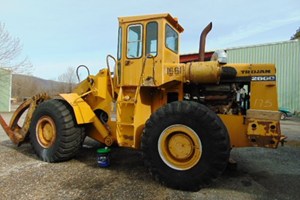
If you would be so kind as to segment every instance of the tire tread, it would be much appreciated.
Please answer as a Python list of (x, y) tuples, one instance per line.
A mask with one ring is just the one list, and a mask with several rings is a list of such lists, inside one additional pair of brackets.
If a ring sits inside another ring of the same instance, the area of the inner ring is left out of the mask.
[[(228, 161), (230, 149), (230, 142), (226, 127), (217, 115), (206, 107), (205, 106), (195, 102), (185, 101), (173, 102), (162, 107), (152, 114), (148, 121), (146, 123), (141, 142), (141, 146), (144, 158), (144, 163), (155, 180), (157, 180), (162, 184), (166, 185), (172, 188), (192, 191), (196, 191), (212, 182), (212, 180), (219, 176), (225, 169)], [(200, 123), (202, 128), (209, 129), (210, 134), (206, 134), (207, 139), (206, 140), (210, 156), (206, 158), (206, 162), (210, 165), (207, 169), (199, 169), (199, 175), (193, 170), (186, 170), (192, 173), (187, 172), (177, 171), (170, 168), (166, 170), (166, 165), (158, 159), (157, 152), (155, 150), (160, 132), (162, 130), (167, 127), (160, 127), (163, 122), (168, 121), (172, 122), (181, 120), (187, 122), (186, 116), (189, 116), (199, 124)], [(176, 176), (179, 176), (181, 180), (177, 180)]]
[[(34, 112), (32, 121), (30, 129), (30, 140), (34, 150), (40, 159), (47, 162), (59, 162), (68, 160), (74, 157), (77, 152), (81, 146), (82, 141), (82, 137), (84, 137), (84, 131), (83, 127), (78, 126), (75, 119), (72, 109), (66, 101), (55, 99), (51, 99), (40, 104)], [(57, 138), (55, 142), (52, 147), (46, 149), (39, 145), (36, 138), (35, 134), (35, 128), (38, 118), (44, 115), (51, 115), (50, 117), (55, 121), (57, 130)]]

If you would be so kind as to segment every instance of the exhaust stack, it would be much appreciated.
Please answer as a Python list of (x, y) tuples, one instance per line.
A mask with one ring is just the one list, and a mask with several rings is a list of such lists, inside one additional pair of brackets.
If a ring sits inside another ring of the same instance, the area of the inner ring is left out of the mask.
[(207, 34), (211, 31), (212, 27), (212, 22), (210, 22), (203, 30), (200, 37), (199, 52), (199, 61), (204, 61), (205, 55), (205, 46), (206, 38)]

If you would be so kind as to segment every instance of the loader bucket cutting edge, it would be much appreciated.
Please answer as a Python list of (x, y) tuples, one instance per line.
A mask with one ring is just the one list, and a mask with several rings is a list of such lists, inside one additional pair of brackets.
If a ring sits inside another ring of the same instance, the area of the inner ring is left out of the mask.
[[(0, 123), (4, 130), (11, 140), (14, 143), (19, 145), (26, 138), (27, 134), (28, 134), (32, 116), (35, 109), (38, 104), (50, 98), (46, 93), (42, 93), (32, 97), (32, 98), (25, 101), (21, 104), (13, 114), (12, 118), (11, 119), (9, 125), (7, 125), (7, 124), (1, 115), (0, 116)], [(21, 128), (18, 124), (18, 123), (21, 117), (24, 113), (27, 109), (28, 110), (23, 124)]]

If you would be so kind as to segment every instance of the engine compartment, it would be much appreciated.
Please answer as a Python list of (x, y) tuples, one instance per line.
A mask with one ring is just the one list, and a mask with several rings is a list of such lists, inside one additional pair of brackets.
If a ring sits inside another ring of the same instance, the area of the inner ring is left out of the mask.
[(241, 83), (221, 83), (217, 85), (215, 84), (198, 85), (194, 84), (186, 84), (184, 87), (184, 100), (195, 101), (205, 105), (216, 113), (219, 114), (245, 115), (247, 110), (250, 106), (249, 98), (250, 100), (250, 83), (243, 82)]

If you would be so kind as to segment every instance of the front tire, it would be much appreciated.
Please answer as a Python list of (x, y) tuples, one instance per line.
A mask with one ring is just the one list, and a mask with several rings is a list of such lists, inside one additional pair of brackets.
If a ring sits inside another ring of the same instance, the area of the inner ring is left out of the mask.
[(151, 115), (150, 119), (147, 121), (142, 139), (142, 148), (144, 156), (144, 161), (150, 172), (156, 180), (170, 187), (177, 189), (195, 191), (208, 184), (215, 178), (219, 176), (225, 169), (229, 158), (230, 146), (229, 137), (226, 129), (219, 117), (205, 106), (195, 102), (190, 102), (184, 101), (182, 102), (173, 102), (164, 106)]
[(81, 145), (82, 141), (84, 137), (84, 129), (77, 125), (72, 109), (65, 101), (56, 99), (52, 99), (44, 102), (40, 104), (34, 112), (30, 127), (30, 133), (29, 137), (33, 148), (40, 159), (47, 162), (59, 162), (67, 160), (73, 158), (79, 149)]

